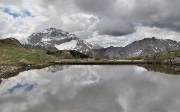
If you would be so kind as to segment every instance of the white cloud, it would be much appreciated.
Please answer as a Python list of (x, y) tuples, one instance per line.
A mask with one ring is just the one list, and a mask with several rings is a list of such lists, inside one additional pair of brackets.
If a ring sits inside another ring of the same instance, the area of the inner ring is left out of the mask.
[[(40, 14), (42, 11), (43, 10), (39, 11), (41, 9), (36, 7), (38, 6), (36, 5), (32, 5), (33, 1), (28, 1), (18, 4), (7, 4), (9, 5), (3, 4), (4, 5), (0, 4), (0, 7), (1, 5), (2, 9), (0, 9), (0, 21), (1, 25), (0, 30), (0, 37), (2, 38), (6, 38), (13, 37), (17, 39), (21, 42), (24, 43), (29, 35), (35, 31), (35, 27), (43, 22), (47, 20), (48, 19), (44, 16), (38, 15), (37, 12)], [(20, 14), (21, 15), (17, 17), (13, 17), (13, 15), (7, 14), (9, 13), (3, 11), (4, 8), (6, 8), (10, 11), (9, 12)], [(25, 11), (26, 10), (30, 12), (31, 16), (28, 16), (21, 12)], [(33, 11), (37, 13), (32, 13)], [(30, 11), (29, 8), (32, 8)]]
[(167, 29), (163, 29), (155, 27), (150, 27), (140, 26), (142, 27), (138, 27), (136, 31), (137, 32), (133, 32), (135, 33), (129, 35), (128, 40), (130, 42), (134, 42), (132, 41), (139, 40), (145, 38), (150, 38), (155, 37), (159, 39), (170, 39), (178, 41), (180, 41), (179, 34), (180, 36), (180, 33), (175, 31), (171, 31)]
[(4, 38), (13, 37), (19, 40), (21, 41), (19, 42), (25, 42), (27, 37), (32, 33), (34, 32), (34, 27), (35, 27), (41, 22), (47, 20), (43, 17), (38, 16), (34, 17), (29, 16), (25, 17), (19, 17), (15, 18), (11, 15), (9, 15), (6, 13), (4, 13), (1, 9), (0, 11), (0, 16), (3, 18), (0, 18), (0, 23), (1, 25), (0, 30), (0, 34), (1, 38)]
[(46, 28), (54, 27), (57, 28), (62, 29), (71, 33), (83, 31), (85, 30), (85, 31), (89, 30), (92, 31), (95, 25), (98, 21), (98, 18), (96, 16), (85, 14), (80, 13), (78, 14), (69, 15), (67, 16), (68, 15), (55, 16), (51, 17), (46, 21), (42, 23), (38, 26), (37, 25), (36, 30), (42, 30)]
[(116, 47), (125, 46), (127, 44), (128, 40), (128, 39), (123, 36), (113, 37), (115, 36), (105, 35), (99, 35), (97, 34), (99, 33), (95, 32), (92, 37), (86, 39), (86, 41), (87, 41), (94, 44), (98, 44), (104, 47), (115, 46)]

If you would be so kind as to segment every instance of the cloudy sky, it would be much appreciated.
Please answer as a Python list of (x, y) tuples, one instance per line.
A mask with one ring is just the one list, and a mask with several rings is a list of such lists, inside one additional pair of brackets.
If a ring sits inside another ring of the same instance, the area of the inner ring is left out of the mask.
[(135, 40), (139, 40), (145, 38), (149, 38), (153, 36), (157, 38), (167, 39), (167, 38), (176, 40), (180, 41), (179, 34), (180, 36), (180, 14), (179, 12), (180, 0), (0, 0), (0, 38), (14, 37), (24, 43), (29, 35), (34, 32), (41, 31), (47, 28), (53, 27), (67, 31), (75, 34), (79, 37), (84, 39), (92, 43), (96, 43), (105, 47), (112, 45), (115, 46), (123, 46)]

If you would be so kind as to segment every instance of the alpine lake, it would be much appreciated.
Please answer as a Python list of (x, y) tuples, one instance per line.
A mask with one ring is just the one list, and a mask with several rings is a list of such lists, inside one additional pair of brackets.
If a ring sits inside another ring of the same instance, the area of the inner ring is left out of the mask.
[(52, 65), (54, 66), (47, 67), (40, 69), (35, 69), (22, 72), (15, 76), (7, 78), (2, 78), (0, 84), (0, 112), (180, 112), (180, 66), (154, 65)]

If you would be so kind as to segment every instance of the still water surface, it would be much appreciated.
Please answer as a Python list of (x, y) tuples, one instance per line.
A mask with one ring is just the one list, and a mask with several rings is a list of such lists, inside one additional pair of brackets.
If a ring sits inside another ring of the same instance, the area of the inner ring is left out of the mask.
[(8, 79), (3, 79), (0, 85), (0, 112), (180, 112), (180, 76), (176, 75), (171, 75), (163, 73), (158, 72), (148, 71), (142, 67), (134, 66), (122, 66), (114, 65), (116, 66), (105, 65), (83, 66), (85, 65), (62, 66), (57, 65), (38, 70), (32, 70), (23, 72), (16, 76)]

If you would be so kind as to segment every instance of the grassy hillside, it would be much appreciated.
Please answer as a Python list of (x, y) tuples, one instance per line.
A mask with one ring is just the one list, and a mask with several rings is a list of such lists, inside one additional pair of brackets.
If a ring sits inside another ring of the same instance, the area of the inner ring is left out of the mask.
[(148, 54), (143, 56), (134, 57), (130, 58), (127, 59), (136, 60), (143, 60), (158, 61), (162, 61), (166, 60), (175, 59), (176, 57), (180, 57), (180, 50), (177, 50), (173, 51), (169, 51), (161, 52), (152, 54)]
[(55, 58), (51, 56), (48, 56), (45, 51), (40, 51), (28, 50), (24, 48), (20, 45), (16, 44), (15, 42), (10, 39), (3, 39), (5, 40), (0, 40), (0, 62), (1, 66), (3, 64), (9, 65), (7, 64), (17, 64), (20, 60), (24, 59), (28, 61), (28, 62), (33, 64), (36, 63), (47, 63), (47, 62), (55, 60)]
[(89, 58), (88, 56), (74, 50), (68, 50), (56, 51), (52, 51), (34, 50), (29, 50), (25, 48), (18, 42), (17, 41), (10, 38), (7, 39), (1, 40), (0, 41), (0, 65), (5, 64), (3, 65), (7, 65), (18, 64), (21, 60), (25, 60), (30, 64), (34, 64), (38, 63), (39, 64), (43, 64), (57, 60), (70, 59), (79, 59), (77, 60), (84, 58)]

